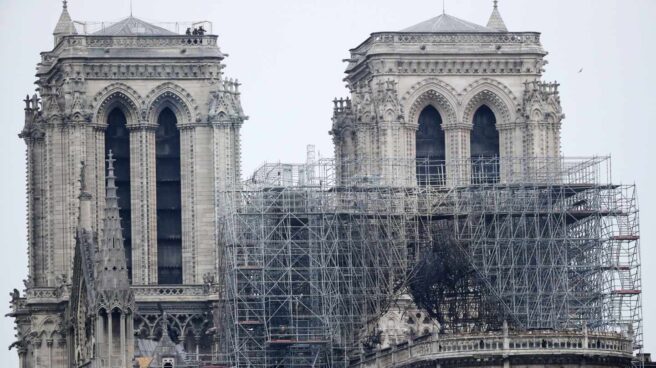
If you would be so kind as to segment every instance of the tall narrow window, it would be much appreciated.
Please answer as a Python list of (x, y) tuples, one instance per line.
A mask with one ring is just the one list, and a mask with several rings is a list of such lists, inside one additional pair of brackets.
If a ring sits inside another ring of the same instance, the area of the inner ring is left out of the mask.
[(158, 118), (158, 125), (156, 133), (156, 180), (157, 214), (158, 279), (160, 284), (182, 284), (182, 249), (181, 198), (180, 165), (180, 136), (175, 115), (170, 109), (166, 108), (160, 114)]
[(440, 114), (434, 107), (429, 105), (420, 114), (416, 136), (417, 180), (419, 185), (444, 185), (445, 181), (445, 172), (444, 168), (445, 154), (445, 135), (442, 126), (442, 119)]
[(498, 181), (499, 175), (499, 133), (496, 126), (496, 119), (492, 110), (487, 106), (483, 104), (476, 112), (473, 119), (473, 129), (471, 135), (471, 148), (473, 183), (490, 183)]
[(126, 126), (127, 122), (124, 114), (120, 109), (116, 108), (110, 112), (108, 119), (108, 125), (105, 134), (105, 158), (111, 149), (115, 160), (114, 166), (116, 178), (117, 192), (119, 199), (118, 203), (121, 220), (122, 233), (124, 241), (129, 278), (132, 278), (131, 227), (131, 207), (130, 184), (130, 147), (129, 132)]

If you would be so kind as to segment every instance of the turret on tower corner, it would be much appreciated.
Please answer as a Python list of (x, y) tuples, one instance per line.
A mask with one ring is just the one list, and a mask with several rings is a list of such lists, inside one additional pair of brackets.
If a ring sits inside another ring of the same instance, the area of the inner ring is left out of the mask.
[(507, 28), (502, 18), (498, 9), (498, 0), (494, 0), (494, 6), (493, 11), (487, 24), (487, 28), (500, 32), (508, 32)]
[(60, 16), (59, 20), (53, 32), (55, 46), (61, 41), (63, 36), (70, 35), (76, 35), (77, 33), (74, 23), (71, 18), (69, 12), (68, 14), (67, 0), (63, 0), (63, 5), (62, 12)]

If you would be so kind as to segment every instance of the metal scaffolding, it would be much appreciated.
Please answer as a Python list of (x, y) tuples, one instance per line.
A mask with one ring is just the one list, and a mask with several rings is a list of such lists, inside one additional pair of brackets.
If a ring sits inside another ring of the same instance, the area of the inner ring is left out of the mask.
[(360, 353), (371, 328), (400, 294), (416, 289), (419, 279), (427, 289), (443, 283), (449, 277), (422, 277), (421, 266), (432, 254), (461, 258), (470, 269), (466, 281), (429, 300), (414, 292), (413, 301), (438, 319), (443, 333), (498, 329), (503, 319), (517, 330), (581, 328), (632, 335), (638, 351), (642, 342), (638, 213), (634, 186), (620, 186), (610, 183), (610, 159), (523, 159), (481, 160), (451, 163), (401, 160), (342, 162), (337, 166), (333, 160), (309, 160), (305, 165), (266, 164), (237, 190), (223, 193), (220, 239), (224, 299), (220, 333), (224, 351), (232, 354), (234, 367), (347, 366), (352, 355)]

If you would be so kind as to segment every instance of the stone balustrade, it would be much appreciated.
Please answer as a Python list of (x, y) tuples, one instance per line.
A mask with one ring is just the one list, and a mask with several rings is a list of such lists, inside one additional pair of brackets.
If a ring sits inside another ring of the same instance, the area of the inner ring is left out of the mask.
[(131, 286), (137, 302), (154, 302), (169, 301), (173, 302), (180, 301), (204, 301), (218, 299), (218, 293), (216, 288), (205, 285), (175, 285), (169, 286), (154, 285), (150, 286)]
[[(175, 285), (171, 286), (154, 285), (150, 286), (131, 286), (137, 302), (145, 302), (152, 301), (156, 302), (163, 301), (204, 301), (218, 299), (218, 290), (214, 287), (203, 285)], [(26, 291), (26, 300), (28, 304), (51, 302), (55, 302), (69, 299), (69, 293), (67, 288), (32, 288)]]
[(540, 34), (535, 32), (519, 32), (497, 33), (419, 33), (397, 32), (381, 32), (372, 34), (372, 43), (420, 43), (424, 44), (441, 43), (479, 43), (502, 44), (540, 44)]
[(633, 351), (632, 340), (623, 335), (611, 333), (602, 333), (531, 331), (504, 336), (502, 333), (442, 337), (428, 336), (421, 337), (411, 342), (405, 342), (396, 346), (360, 356), (351, 361), (351, 366), (365, 368), (372, 367), (400, 367), (420, 362), (436, 361), (447, 359), (499, 356), (525, 356), (529, 357), (556, 354), (560, 355), (564, 354), (585, 356), (603, 354), (603, 356), (621, 358), (629, 360), (633, 358)]
[(68, 299), (70, 295), (70, 291), (68, 285), (63, 287), (49, 287), (31, 288), (26, 290), (26, 300), (28, 304), (56, 302)]

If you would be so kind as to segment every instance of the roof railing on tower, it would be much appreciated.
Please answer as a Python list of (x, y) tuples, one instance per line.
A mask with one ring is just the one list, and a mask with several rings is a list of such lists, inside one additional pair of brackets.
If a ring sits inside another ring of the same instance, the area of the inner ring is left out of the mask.
[[(153, 22), (147, 21), (147, 23), (153, 26), (158, 27), (179, 35), (185, 35), (189, 29), (190, 33), (201, 28), (205, 31), (205, 34), (213, 34), (213, 24), (211, 21), (203, 20), (198, 21), (161, 22)], [(125, 20), (119, 21), (73, 21), (78, 34), (83, 35), (91, 35), (99, 33), (103, 33), (108, 29), (113, 26), (124, 21)], [(146, 32), (142, 35), (148, 35)]]

